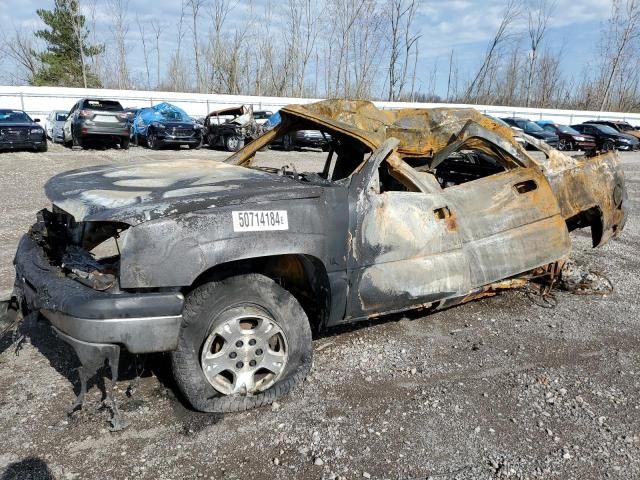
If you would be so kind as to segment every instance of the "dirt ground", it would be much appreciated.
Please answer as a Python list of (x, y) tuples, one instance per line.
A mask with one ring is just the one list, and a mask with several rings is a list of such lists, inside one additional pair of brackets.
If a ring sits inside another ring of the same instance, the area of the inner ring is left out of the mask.
[[(71, 349), (55, 338), (46, 322), (30, 315), (22, 330), (28, 336), (19, 351), (9, 338), (0, 341), (0, 479), (173, 478), (310, 478), (468, 479), (501, 478), (556, 478), (561, 479), (640, 478), (640, 308), (639, 227), (640, 153), (621, 154), (632, 210), (623, 236), (602, 248), (592, 251), (588, 232), (573, 233), (575, 260), (607, 276), (615, 286), (613, 294), (584, 296), (558, 291), (556, 308), (539, 307), (524, 290), (515, 290), (430, 315), (415, 313), (365, 323), (355, 328), (335, 330), (314, 341), (314, 366), (308, 381), (276, 405), (239, 414), (211, 415), (192, 412), (178, 396), (165, 354), (124, 361), (116, 395), (131, 426), (116, 434), (108, 431), (109, 412), (101, 407), (100, 388), (92, 387), (83, 409), (69, 418), (66, 413), (78, 388), (77, 361)], [(64, 170), (102, 163), (126, 163), (133, 159), (193, 156), (222, 159), (228, 154), (209, 150), (151, 152), (145, 149), (90, 151), (71, 151), (55, 145), (45, 154), (21, 152), (0, 154), (0, 214), (0, 291), (10, 288), (13, 280), (12, 257), (19, 237), (33, 221), (36, 210), (48, 206), (41, 187), (49, 177)], [(316, 167), (325, 156), (319, 152), (292, 153), (260, 151), (265, 163), (280, 166), (298, 157)]]

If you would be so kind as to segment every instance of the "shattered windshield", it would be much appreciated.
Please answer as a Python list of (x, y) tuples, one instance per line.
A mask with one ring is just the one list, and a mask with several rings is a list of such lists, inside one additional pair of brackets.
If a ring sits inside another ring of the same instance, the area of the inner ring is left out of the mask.
[(190, 118), (177, 111), (162, 111), (158, 113), (163, 117), (163, 119), (171, 121), (186, 121), (190, 120)]

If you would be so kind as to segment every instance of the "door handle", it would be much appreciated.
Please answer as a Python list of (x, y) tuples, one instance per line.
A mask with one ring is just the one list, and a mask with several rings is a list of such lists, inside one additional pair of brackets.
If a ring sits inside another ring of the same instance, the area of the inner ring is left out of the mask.
[(528, 180), (514, 184), (514, 187), (518, 194), (524, 194), (528, 192), (533, 191), (537, 189), (537, 183), (533, 180)]
[(444, 207), (437, 208), (433, 210), (435, 218), (439, 220), (443, 220), (448, 218), (451, 216), (451, 212), (448, 206), (444, 206)]

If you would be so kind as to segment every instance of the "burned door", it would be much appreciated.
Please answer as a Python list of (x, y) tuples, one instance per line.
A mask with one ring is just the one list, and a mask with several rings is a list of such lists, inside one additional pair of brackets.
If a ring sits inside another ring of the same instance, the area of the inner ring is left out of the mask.
[(568, 231), (554, 194), (546, 178), (536, 165), (523, 164), (487, 138), (475, 136), (459, 143), (455, 149), (450, 149), (443, 155), (437, 155), (433, 167), (443, 189), (443, 194), (447, 204), (454, 208), (457, 213), (463, 247), (469, 263), (471, 287), (478, 287), (523, 273), (566, 257), (571, 249)]
[[(351, 319), (378, 313), (397, 311), (465, 293), (469, 288), (469, 271), (462, 247), (461, 236), (457, 226), (455, 208), (448, 204), (438, 186), (433, 192), (422, 189), (417, 181), (396, 174), (393, 179), (388, 173), (388, 164), (384, 161), (393, 151), (398, 142), (391, 138), (375, 153), (352, 183), (350, 190), (351, 206), (350, 232), (352, 241), (348, 260), (349, 290), (347, 317)], [(405, 163), (402, 168), (410, 169)], [(404, 163), (396, 157), (396, 162)]]

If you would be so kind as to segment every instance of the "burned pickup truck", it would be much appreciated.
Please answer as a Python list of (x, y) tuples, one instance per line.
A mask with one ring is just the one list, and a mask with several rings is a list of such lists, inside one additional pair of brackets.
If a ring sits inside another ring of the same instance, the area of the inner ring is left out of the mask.
[[(546, 158), (534, 159), (514, 139), (511, 131), (471, 109), (447, 109), (382, 111), (363, 101), (325, 101), (303, 106), (294, 105), (281, 109), (282, 123), (224, 161), (188, 160), (96, 167), (67, 172), (50, 179), (45, 188), (53, 209), (40, 212), (38, 221), (22, 239), (15, 258), (17, 295), (26, 310), (42, 312), (59, 336), (75, 348), (83, 362), (91, 366), (106, 358), (116, 363), (121, 347), (135, 353), (170, 351), (175, 379), (187, 400), (198, 410), (212, 412), (238, 411), (269, 404), (303, 381), (312, 365), (312, 333), (336, 325), (415, 308), (435, 310), (472, 300), (534, 279), (557, 275), (571, 250), (570, 229), (590, 227), (594, 248), (620, 234), (625, 224), (627, 203), (623, 174), (613, 153), (574, 159), (538, 142)], [(315, 172), (301, 172), (288, 164), (276, 169), (255, 165), (265, 145), (301, 128), (327, 132), (333, 140), (325, 161)]]
[(247, 143), (259, 136), (261, 129), (259, 124), (253, 116), (253, 112), (251, 107), (243, 106), (226, 108), (209, 113), (204, 121), (205, 136), (209, 147), (222, 147), (231, 152), (235, 152), (239, 150)]

